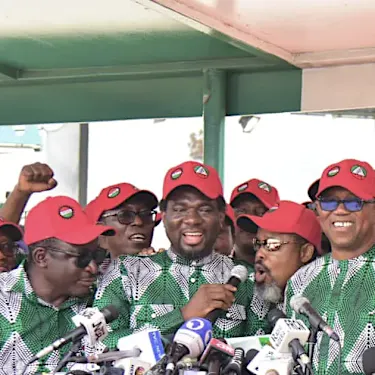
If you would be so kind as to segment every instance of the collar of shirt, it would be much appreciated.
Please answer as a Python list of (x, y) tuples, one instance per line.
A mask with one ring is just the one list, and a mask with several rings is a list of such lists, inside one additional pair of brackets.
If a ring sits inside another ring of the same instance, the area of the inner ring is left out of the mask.
[(174, 252), (172, 248), (168, 248), (167, 253), (168, 257), (172, 260), (173, 263), (177, 263), (183, 265), (200, 267), (211, 263), (218, 255), (212, 250), (211, 254), (203, 258), (195, 259), (190, 259), (184, 258)]

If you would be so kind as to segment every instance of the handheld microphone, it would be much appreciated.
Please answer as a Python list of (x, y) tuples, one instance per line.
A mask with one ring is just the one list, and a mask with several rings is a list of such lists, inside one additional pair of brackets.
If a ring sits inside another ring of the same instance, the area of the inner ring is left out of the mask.
[(212, 325), (210, 321), (202, 318), (193, 318), (183, 324), (176, 333), (173, 342), (172, 349), (166, 368), (166, 375), (170, 375), (174, 372), (177, 362), (185, 356), (188, 356), (192, 358), (197, 358), (202, 353), (212, 336)]
[[(246, 267), (242, 265), (236, 265), (231, 271), (231, 275), (227, 283), (225, 284), (233, 285), (231, 286), (237, 287), (240, 283), (245, 281), (248, 277), (248, 271)], [(218, 319), (223, 310), (219, 309), (214, 309), (206, 316), (206, 320), (207, 319), (213, 323)]]
[(219, 339), (213, 338), (207, 346), (200, 359), (199, 364), (203, 369), (207, 369), (208, 374), (218, 375), (220, 372), (220, 368), (228, 362), (228, 360), (234, 356), (234, 349), (229, 345)]
[(285, 314), (281, 311), (277, 309), (274, 309), (269, 312), (267, 317), (270, 324), (273, 328), (270, 338), (270, 342), (275, 350), (280, 353), (286, 353), (291, 352), (294, 360), (301, 363), (305, 366), (310, 366), (310, 360), (304, 350), (303, 346), (306, 342), (310, 333), (309, 331), (302, 321), (298, 320), (294, 321), (286, 318)]
[(241, 375), (244, 359), (244, 350), (241, 348), (236, 348), (234, 351), (234, 355), (233, 357), (223, 371), (223, 375)]
[(371, 375), (375, 374), (375, 347), (371, 347), (373, 348), (369, 348), (364, 351), (362, 359), (363, 363), (363, 369), (365, 374), (367, 375)]
[(259, 352), (259, 351), (255, 349), (251, 349), (249, 350), (248, 350), (245, 356), (243, 367), (242, 375), (247, 375), (247, 373), (251, 373), (249, 374), (253, 375), (255, 374), (251, 372), (247, 369), (249, 365)]
[(109, 305), (104, 308), (100, 311), (96, 309), (97, 311), (93, 312), (91, 308), (86, 309), (80, 314), (75, 317), (84, 318), (79, 326), (65, 335), (65, 336), (57, 340), (47, 347), (38, 352), (28, 363), (28, 365), (38, 360), (61, 347), (70, 342), (79, 340), (83, 338), (87, 333), (88, 335), (88, 330), (92, 330), (94, 334), (100, 338), (102, 338), (103, 334), (103, 326), (102, 322), (97, 320), (98, 312), (107, 324), (118, 318), (119, 313), (117, 309), (113, 305)]
[(308, 318), (311, 325), (316, 329), (320, 330), (324, 332), (332, 339), (337, 342), (339, 342), (339, 336), (324, 320), (313, 308), (310, 303), (308, 299), (300, 295), (294, 295), (290, 301), (290, 305), (295, 312), (304, 315)]

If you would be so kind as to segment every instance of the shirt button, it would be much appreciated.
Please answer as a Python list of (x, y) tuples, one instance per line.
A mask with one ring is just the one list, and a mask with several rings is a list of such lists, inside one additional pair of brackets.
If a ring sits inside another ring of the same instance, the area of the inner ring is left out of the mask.
[(191, 278), (190, 281), (193, 283), (195, 283), (196, 279), (195, 278)]
[(230, 312), (229, 314), (228, 312), (226, 315), (227, 318), (230, 318), (231, 316)]
[(156, 314), (154, 313), (152, 313), (151, 316), (152, 319), (155, 319), (156, 318)]
[(196, 266), (196, 261), (192, 261), (191, 265), (194, 266)]

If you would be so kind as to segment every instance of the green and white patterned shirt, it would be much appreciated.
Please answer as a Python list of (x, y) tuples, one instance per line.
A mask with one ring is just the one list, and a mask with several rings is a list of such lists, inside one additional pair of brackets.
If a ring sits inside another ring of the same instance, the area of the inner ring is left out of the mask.
[[(39, 351), (64, 335), (69, 331), (75, 328), (71, 318), (83, 310), (92, 302), (92, 298), (82, 299), (72, 298), (63, 303), (58, 309), (38, 298), (31, 286), (24, 268), (24, 262), (19, 267), (8, 273), (0, 273), (0, 375), (17, 375), (21, 374), (29, 360)], [(55, 351), (39, 361), (29, 366), (24, 374), (29, 375), (42, 372), (52, 372), (61, 358), (69, 348), (68, 344), (59, 351)]]
[[(307, 320), (300, 315), (293, 312), (290, 307), (290, 300), (293, 295), (301, 294), (309, 299), (313, 307), (339, 335), (342, 350), (341, 361), (341, 374), (362, 374), (362, 356), (366, 348), (375, 347), (375, 244), (368, 252), (356, 258), (339, 261), (335, 260), (328, 254), (301, 269), (292, 277), (287, 286), (285, 303), (287, 315), (295, 318), (302, 319), (308, 324)], [(337, 375), (339, 361), (339, 351), (338, 344), (319, 332), (313, 360), (314, 374), (321, 375)]]
[[(185, 306), (197, 291), (201, 285), (217, 283), (223, 284), (228, 281), (233, 266), (237, 264), (233, 259), (213, 252), (210, 256), (195, 261), (183, 259), (170, 250), (149, 257), (133, 256), (126, 256), (113, 261), (107, 272), (99, 279), (96, 299), (93, 304), (100, 309), (109, 304), (115, 304), (120, 310), (120, 317), (111, 324), (112, 333), (103, 341), (111, 349), (116, 346), (118, 339), (140, 330), (153, 327), (159, 329), (163, 335), (173, 334), (184, 322), (180, 309)], [(227, 338), (231, 337), (264, 334), (268, 327), (266, 317), (270, 306), (253, 294), (254, 277), (253, 270), (249, 265), (245, 265), (249, 270), (249, 277), (246, 282), (241, 283), (235, 295), (236, 300), (232, 307), (217, 320), (214, 326), (214, 336)]]

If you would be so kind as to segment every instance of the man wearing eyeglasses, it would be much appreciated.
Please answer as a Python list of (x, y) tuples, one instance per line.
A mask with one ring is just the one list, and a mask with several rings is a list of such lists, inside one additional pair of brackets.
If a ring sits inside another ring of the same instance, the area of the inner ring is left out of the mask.
[[(257, 179), (251, 179), (242, 183), (233, 189), (230, 200), (230, 205), (233, 207), (236, 218), (241, 215), (249, 215), (262, 216), (269, 209), (277, 204), (280, 201), (277, 189), (265, 182)], [(237, 227), (235, 237), (234, 256), (236, 259), (244, 261), (252, 265), (254, 264), (255, 254), (253, 247), (253, 241), (254, 235)]]
[[(76, 200), (61, 196), (46, 199), (30, 210), (25, 222), (25, 241), (29, 247), (28, 259), (11, 272), (0, 274), (0, 356), (1, 370), (4, 374), (17, 375), (21, 374), (29, 360), (38, 352), (71, 330), (75, 328), (71, 318), (91, 304), (97, 275), (98, 266), (105, 259), (106, 250), (98, 248), (98, 236), (103, 235), (114, 235), (113, 228), (92, 224)], [(68, 349), (68, 346), (50, 354), (27, 368), (26, 374), (31, 374), (52, 371)]]
[[(113, 263), (111, 269), (100, 279), (95, 304), (100, 308), (110, 301), (118, 306), (125, 306), (117, 322), (111, 323), (112, 331), (104, 343), (111, 348), (115, 347), (119, 338), (148, 327), (156, 327), (165, 335), (173, 334), (185, 321), (195, 317), (205, 317), (216, 308), (225, 310), (214, 326), (214, 336), (219, 337), (230, 337), (251, 335), (264, 332), (265, 324), (264, 316), (252, 305), (253, 281), (251, 276), (237, 288), (226, 284), (235, 263), (231, 258), (214, 252), (213, 248), (225, 218), (225, 205), (221, 181), (215, 168), (196, 162), (189, 161), (173, 167), (166, 173), (163, 186), (163, 199), (160, 204), (163, 221), (171, 246), (167, 251), (147, 258), (126, 256)], [(249, 266), (249, 273), (254, 270)]]
[(254, 234), (253, 245), (256, 253), (255, 262), (255, 293), (259, 298), (258, 303), (264, 306), (265, 312), (276, 305), (283, 310), (283, 294), (288, 281), (293, 274), (304, 265), (308, 263), (320, 253), (321, 235), (321, 229), (318, 221), (314, 213), (302, 205), (289, 201), (280, 201), (278, 205), (272, 208), (261, 217), (253, 215), (242, 215), (238, 217), (237, 224), (245, 231)]
[(288, 315), (293, 316), (289, 303), (292, 296), (301, 294), (308, 298), (313, 307), (340, 336), (341, 356), (336, 343), (329, 340), (329, 336), (319, 333), (313, 362), (316, 373), (323, 374), (336, 374), (341, 363), (340, 374), (363, 374), (362, 357), (364, 350), (375, 345), (375, 306), (374, 301), (375, 279), (375, 172), (367, 162), (351, 159), (347, 159), (331, 165), (324, 170), (319, 181), (316, 197), (316, 209), (321, 226), (331, 244), (332, 252), (317, 260), (298, 271), (288, 283), (286, 294), (286, 306)]
[(145, 190), (140, 190), (131, 184), (125, 183), (121, 183), (104, 188), (100, 193), (99, 196), (89, 203), (85, 209), (86, 214), (95, 222), (99, 222), (112, 227), (116, 229), (116, 235), (112, 237), (104, 237), (100, 239), (102, 247), (108, 249), (114, 259), (120, 255), (133, 255), (150, 248), (153, 236), (154, 227), (161, 221), (156, 221), (156, 208), (158, 204), (158, 199), (152, 192)]

